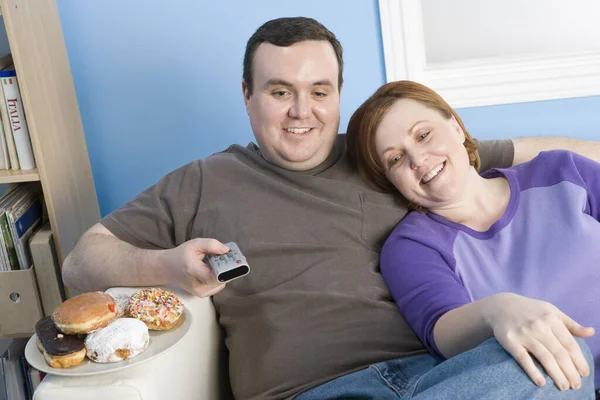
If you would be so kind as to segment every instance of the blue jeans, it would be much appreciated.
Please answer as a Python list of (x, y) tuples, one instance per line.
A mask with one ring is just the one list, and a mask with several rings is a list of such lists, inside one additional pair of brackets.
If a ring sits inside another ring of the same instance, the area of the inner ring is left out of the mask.
[[(578, 390), (561, 391), (557, 389), (550, 377), (545, 374), (546, 384), (540, 388), (535, 385), (511, 356), (492, 338), (471, 350), (445, 361), (428, 354), (374, 364), (365, 369), (340, 377), (298, 395), (295, 400), (357, 399), (398, 400), (450, 399), (454, 400), (465, 399), (515, 399), (539, 400), (564, 399), (595, 399), (594, 388), (593, 359), (588, 347), (582, 340), (578, 341), (591, 368), (589, 377), (582, 377), (582, 387)], [(545, 371), (535, 362), (541, 371)]]

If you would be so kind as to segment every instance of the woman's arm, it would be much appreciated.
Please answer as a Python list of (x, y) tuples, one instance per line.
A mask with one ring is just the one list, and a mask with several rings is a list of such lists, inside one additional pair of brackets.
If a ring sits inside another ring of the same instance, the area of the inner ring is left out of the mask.
[(579, 346), (573, 336), (588, 337), (594, 334), (593, 328), (583, 327), (563, 313), (550, 303), (517, 295), (512, 293), (500, 293), (451, 310), (441, 316), (435, 324), (433, 334), (436, 347), (440, 353), (449, 358), (474, 347), (494, 335), (498, 341), (516, 360), (535, 383), (540, 386), (545, 385), (545, 379), (533, 362), (533, 354), (560, 389), (565, 390), (570, 387), (575, 389), (581, 386), (580, 376), (589, 376), (590, 369)]

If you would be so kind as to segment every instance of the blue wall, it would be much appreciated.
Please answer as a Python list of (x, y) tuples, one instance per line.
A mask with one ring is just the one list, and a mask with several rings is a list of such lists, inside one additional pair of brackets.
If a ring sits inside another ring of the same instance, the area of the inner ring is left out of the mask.
[[(309, 0), (290, 2), (280, 0), (176, 1), (168, 3), (145, 0), (58, 0), (59, 11), (75, 85), (102, 215), (110, 212), (173, 169), (191, 160), (204, 157), (225, 148), (232, 143), (245, 144), (253, 140), (241, 93), (242, 59), (246, 41), (259, 25), (269, 19), (284, 16), (311, 16), (322, 22), (337, 35), (345, 49), (345, 83), (342, 95), (342, 114), (340, 131), (344, 131), (353, 110), (385, 80), (377, 1)], [(532, 135), (566, 135), (591, 138), (600, 136), (594, 110), (600, 109), (600, 97), (592, 98), (465, 109), (459, 110), (471, 133), (480, 138), (498, 138)]]
[(376, 0), (359, 2), (311, 0), (288, 2), (277, 0), (215, 2), (211, 1), (176, 1), (168, 3), (142, 0), (59, 0), (58, 5), (102, 214), (110, 212), (173, 169), (190, 161), (222, 150), (232, 143), (248, 144), (253, 139), (241, 92), (242, 60), (246, 42), (253, 32), (266, 20), (283, 16), (311, 16), (322, 22), (337, 35), (345, 49), (345, 67), (347, 82), (343, 87), (341, 129), (345, 129), (353, 110), (385, 80)]

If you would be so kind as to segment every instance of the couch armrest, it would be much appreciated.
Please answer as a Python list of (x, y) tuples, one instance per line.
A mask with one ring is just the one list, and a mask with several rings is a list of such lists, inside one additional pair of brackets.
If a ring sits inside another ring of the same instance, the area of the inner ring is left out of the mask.
[(149, 361), (116, 372), (93, 376), (71, 377), (47, 375), (34, 394), (34, 400), (52, 400), (109, 399), (142, 399), (146, 400), (163, 399), (215, 399), (230, 398), (226, 367), (227, 361), (223, 343), (221, 329), (217, 322), (211, 299), (195, 297), (175, 286), (170, 286), (165, 289), (176, 293), (183, 301), (193, 320), (188, 334), (176, 347)]

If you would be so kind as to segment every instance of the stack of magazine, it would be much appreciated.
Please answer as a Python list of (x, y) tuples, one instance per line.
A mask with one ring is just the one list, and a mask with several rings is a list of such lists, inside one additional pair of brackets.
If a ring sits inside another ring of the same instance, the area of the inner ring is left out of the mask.
[(7, 271), (23, 269), (29, 269), (32, 265), (32, 258), (28, 243), (29, 239), (42, 222), (43, 201), (39, 185), (34, 183), (20, 184), (0, 198), (0, 271)]

